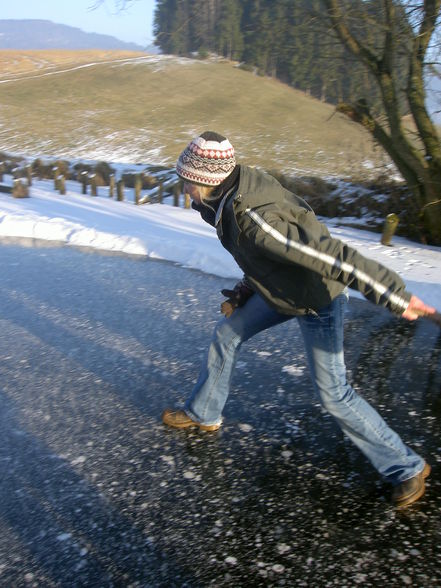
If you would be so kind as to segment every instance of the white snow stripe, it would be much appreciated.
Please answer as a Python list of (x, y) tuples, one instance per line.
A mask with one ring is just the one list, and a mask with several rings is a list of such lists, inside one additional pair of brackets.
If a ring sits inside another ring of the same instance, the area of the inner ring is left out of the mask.
[(288, 247), (296, 250), (304, 254), (319, 260), (329, 265), (347, 273), (371, 287), (379, 294), (388, 298), (391, 303), (406, 310), (408, 306), (408, 301), (390, 291), (387, 287), (380, 283), (364, 272), (356, 268), (351, 264), (339, 260), (330, 255), (321, 252), (308, 246), (293, 240), (289, 239), (275, 229), (265, 221), (254, 211), (248, 208), (246, 212), (251, 219), (266, 233), (272, 236), (274, 239)]
[(138, 56), (138, 57), (124, 58), (120, 59), (100, 61), (87, 63), (70, 67), (66, 69), (46, 72), (40, 73), (41, 74), (24, 75), (2, 80), (0, 80), (0, 84), (25, 80), (34, 79), (66, 73), (73, 71), (91, 67), (106, 64), (116, 64), (135, 61), (145, 58)]

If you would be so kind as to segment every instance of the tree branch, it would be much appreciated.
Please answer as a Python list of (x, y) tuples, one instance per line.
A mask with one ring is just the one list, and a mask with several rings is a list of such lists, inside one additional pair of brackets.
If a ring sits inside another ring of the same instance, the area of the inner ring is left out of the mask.
[(435, 30), (437, 18), (438, 18), (441, 4), (441, 0), (424, 0), (423, 18), (420, 25), (418, 35), (416, 39), (418, 43), (418, 58), (423, 61), (432, 36)]
[(436, 26), (436, 21), (439, 15), (441, 6), (441, 0), (425, 0), (423, 17), (419, 27), (418, 34), (414, 37), (412, 45), (412, 54), (410, 60), (410, 67), (406, 93), (410, 109), (425, 149), (437, 162), (441, 167), (441, 149), (438, 136), (437, 131), (427, 111), (425, 103), (424, 75), (425, 55)]
[[(391, 136), (385, 129), (371, 114), (365, 100), (359, 100), (354, 104), (339, 104), (335, 110), (347, 116), (356, 123), (360, 124), (369, 131), (377, 142), (384, 148), (391, 158), (396, 164), (400, 172), (410, 185), (417, 184), (418, 174), (424, 175), (424, 166), (422, 157), (418, 155), (416, 151), (410, 147), (407, 141), (398, 140)], [(419, 170), (417, 173), (413, 170)]]
[(379, 62), (376, 56), (351, 33), (342, 14), (337, 0), (322, 0), (328, 11), (329, 18), (336, 33), (344, 45), (350, 51), (368, 67), (377, 76), (379, 69)]
[(395, 12), (394, 7), (391, 0), (385, 0), (384, 3), (385, 3), (386, 25), (385, 40), (382, 62), (386, 67), (389, 74), (393, 71), (394, 44), (394, 18)]

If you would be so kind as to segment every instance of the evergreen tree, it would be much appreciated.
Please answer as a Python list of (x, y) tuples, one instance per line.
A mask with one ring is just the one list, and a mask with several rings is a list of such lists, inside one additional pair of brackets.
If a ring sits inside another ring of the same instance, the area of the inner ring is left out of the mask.
[(189, 51), (191, 38), (189, 34), (190, 24), (189, 4), (188, 0), (158, 0), (154, 17), (154, 24), (155, 44), (160, 47), (164, 53), (184, 55)]
[(240, 60), (242, 56), (243, 48), (243, 37), (240, 26), (241, 22), (241, 15), (242, 9), (239, 0), (222, 0), (219, 15), (216, 25), (216, 48), (218, 53), (231, 59)]
[[(163, 52), (186, 55), (203, 50), (212, 51), (234, 60), (241, 60), (256, 67), (261, 75), (270, 75), (323, 100), (337, 102), (349, 99), (362, 88), (366, 92), (375, 94), (375, 84), (351, 58), (349, 52), (338, 43), (329, 25), (321, 16), (321, 4), (319, 0), (158, 0), (155, 13), (154, 30), (157, 44)], [(364, 10), (366, 18), (375, 18), (374, 0), (347, 0), (352, 12), (356, 9)]]
[(218, 0), (194, 0), (189, 2), (190, 18), (189, 28), (189, 33), (191, 37), (191, 50), (194, 51), (206, 50), (216, 52), (215, 37), (214, 32), (218, 18), (218, 4), (222, 2)]

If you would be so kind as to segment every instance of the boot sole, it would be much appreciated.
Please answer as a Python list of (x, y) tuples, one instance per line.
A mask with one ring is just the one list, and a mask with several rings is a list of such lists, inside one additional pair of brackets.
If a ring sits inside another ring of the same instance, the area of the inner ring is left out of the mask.
[(399, 501), (395, 505), (397, 509), (403, 509), (409, 506), (421, 498), (425, 493), (425, 485), (424, 480), (430, 475), (431, 471), (431, 467), (427, 462), (424, 468), (421, 473), (423, 482), (421, 489), (417, 492)]
[(178, 424), (180, 425), (168, 423), (170, 422), (162, 421), (168, 426), (178, 429), (197, 428), (202, 431), (206, 431), (210, 432), (217, 431), (220, 427), (222, 425), (204, 425), (196, 423), (186, 424)]
[(178, 423), (173, 422), (166, 417), (169, 415), (163, 415), (162, 419), (163, 423), (170, 427), (180, 429), (193, 428), (197, 428), (202, 431), (206, 431), (210, 432), (217, 431), (221, 426), (221, 424), (215, 425), (204, 425), (200, 423), (193, 421)]

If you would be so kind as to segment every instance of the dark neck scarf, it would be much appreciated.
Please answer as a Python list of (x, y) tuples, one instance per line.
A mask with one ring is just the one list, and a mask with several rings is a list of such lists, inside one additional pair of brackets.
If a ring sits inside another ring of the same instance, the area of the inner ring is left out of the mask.
[(200, 213), (203, 220), (212, 226), (215, 226), (215, 217), (221, 201), (225, 194), (229, 191), (238, 186), (240, 177), (240, 165), (236, 165), (231, 174), (218, 186), (214, 189), (210, 197), (199, 204), (192, 202), (192, 208)]

